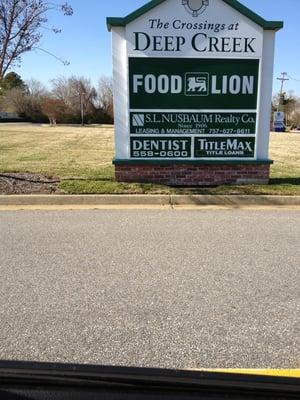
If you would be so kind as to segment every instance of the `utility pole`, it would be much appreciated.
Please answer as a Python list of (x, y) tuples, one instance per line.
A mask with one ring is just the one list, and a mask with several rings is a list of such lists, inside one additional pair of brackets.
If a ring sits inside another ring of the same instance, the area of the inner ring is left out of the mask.
[(280, 109), (281, 102), (283, 91), (284, 82), (289, 80), (290, 79), (286, 77), (289, 75), (285, 72), (282, 72), (281, 75), (282, 76), (276, 79), (280, 81), (281, 81), (281, 86), (279, 100), (277, 111), (277, 113)]
[(82, 92), (80, 92), (80, 100), (81, 116), (81, 125), (84, 126), (84, 101), (86, 93)]

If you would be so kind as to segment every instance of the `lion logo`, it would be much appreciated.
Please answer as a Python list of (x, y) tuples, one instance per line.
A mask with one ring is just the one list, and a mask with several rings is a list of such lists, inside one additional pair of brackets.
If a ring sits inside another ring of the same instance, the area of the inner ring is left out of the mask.
[(201, 78), (192, 77), (188, 79), (188, 85), (187, 92), (207, 92), (207, 84), (206, 80)]
[(209, 94), (209, 74), (206, 72), (189, 72), (185, 74), (185, 95), (188, 96), (208, 96)]

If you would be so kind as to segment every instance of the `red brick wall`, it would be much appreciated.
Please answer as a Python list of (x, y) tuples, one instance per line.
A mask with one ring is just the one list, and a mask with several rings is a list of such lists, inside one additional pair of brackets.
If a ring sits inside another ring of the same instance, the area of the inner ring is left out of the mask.
[(212, 165), (196, 164), (181, 164), (165, 165), (141, 164), (137, 165), (131, 164), (117, 164), (115, 167), (116, 180), (122, 182), (130, 182), (157, 183), (178, 186), (204, 186), (226, 184), (242, 184), (251, 183), (266, 184), (269, 180), (270, 165), (266, 164), (216, 164)]

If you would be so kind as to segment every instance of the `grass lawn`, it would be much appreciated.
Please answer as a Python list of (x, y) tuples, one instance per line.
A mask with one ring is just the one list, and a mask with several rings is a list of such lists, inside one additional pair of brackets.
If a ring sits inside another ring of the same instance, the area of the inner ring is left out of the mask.
[(270, 158), (276, 162), (271, 169), (271, 184), (265, 185), (222, 186), (210, 188), (197, 188), (193, 189), (175, 188), (162, 185), (144, 184), (126, 184), (115, 182), (114, 177), (114, 168), (111, 163), (114, 151), (113, 134), (113, 127), (108, 125), (83, 127), (64, 126), (50, 127), (46, 125), (18, 124), (0, 124), (0, 173), (9, 172), (18, 172), (41, 173), (50, 177), (57, 177), (62, 180), (58, 188), (67, 193), (76, 194), (83, 193), (87, 194), (98, 193), (187, 193), (220, 194), (273, 194), (300, 195), (300, 134), (287, 133), (283, 134), (271, 134)]

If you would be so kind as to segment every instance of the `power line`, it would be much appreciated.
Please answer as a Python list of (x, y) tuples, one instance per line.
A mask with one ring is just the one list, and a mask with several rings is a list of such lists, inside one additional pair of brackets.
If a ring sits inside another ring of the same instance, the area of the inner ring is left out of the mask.
[(300, 80), (298, 79), (296, 79), (292, 77), (289, 75), (287, 75), (289, 79), (294, 80), (292, 81), (300, 82)]
[(279, 100), (277, 111), (278, 112), (280, 108), (283, 91), (283, 88), (284, 82), (289, 80), (290, 79), (286, 77), (288, 76), (287, 72), (282, 72), (281, 75), (282, 76), (276, 79), (280, 81), (281, 81), (281, 86)]

